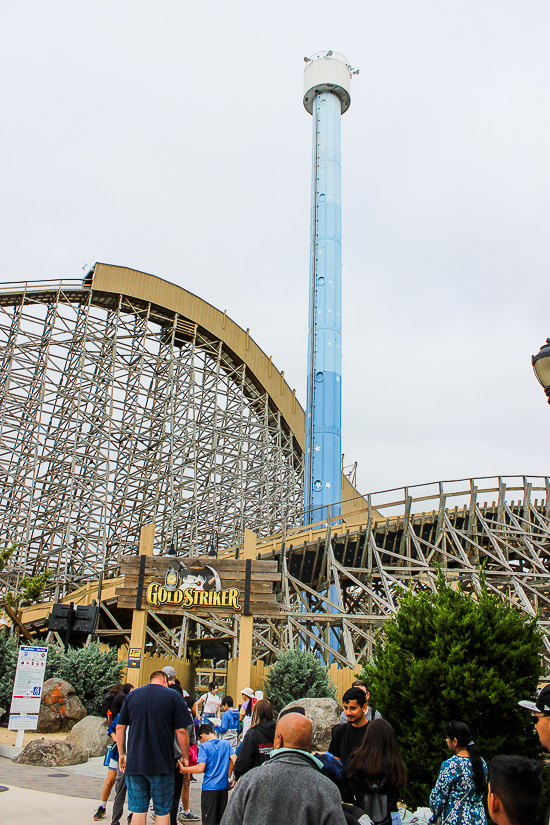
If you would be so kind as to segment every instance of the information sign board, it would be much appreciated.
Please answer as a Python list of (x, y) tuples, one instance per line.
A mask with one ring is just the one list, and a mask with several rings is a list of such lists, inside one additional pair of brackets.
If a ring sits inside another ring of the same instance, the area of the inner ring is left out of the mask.
[(21, 646), (19, 650), (17, 666), (14, 683), (10, 713), (9, 730), (36, 730), (39, 712), (48, 651), (46, 647)]
[(38, 714), (33, 715), (22, 714), (18, 715), (10, 715), (8, 726), (9, 730), (23, 731), (26, 730), (36, 730), (38, 722)]
[(142, 652), (141, 648), (129, 648), (128, 655), (128, 668), (141, 668), (141, 662)]

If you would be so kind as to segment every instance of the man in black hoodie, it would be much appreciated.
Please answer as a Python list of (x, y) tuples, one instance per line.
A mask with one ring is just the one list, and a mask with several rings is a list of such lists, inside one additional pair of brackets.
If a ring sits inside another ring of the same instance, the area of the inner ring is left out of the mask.
[(268, 759), (273, 747), (276, 727), (276, 723), (273, 719), (273, 710), (269, 701), (261, 700), (256, 703), (253, 713), (252, 724), (243, 739), (234, 770), (234, 775), (237, 779), (248, 771), (263, 764)]

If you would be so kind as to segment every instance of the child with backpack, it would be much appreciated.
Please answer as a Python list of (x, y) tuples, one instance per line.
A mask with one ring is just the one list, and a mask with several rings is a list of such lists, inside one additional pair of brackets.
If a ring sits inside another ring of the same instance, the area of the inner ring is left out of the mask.
[(234, 708), (234, 701), (231, 696), (227, 695), (223, 698), (221, 707), (222, 713), (221, 724), (218, 730), (220, 738), (228, 740), (234, 749), (237, 749), (238, 737), (241, 727), (239, 710)]

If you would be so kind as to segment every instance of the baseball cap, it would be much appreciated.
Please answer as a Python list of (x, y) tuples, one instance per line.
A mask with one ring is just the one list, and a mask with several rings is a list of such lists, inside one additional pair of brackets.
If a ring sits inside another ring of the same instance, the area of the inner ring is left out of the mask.
[(249, 697), (250, 698), (254, 698), (254, 691), (249, 687), (245, 687), (245, 688), (241, 690), (241, 693)]
[(541, 689), (535, 702), (527, 700), (523, 700), (518, 703), (521, 706), (535, 713), (546, 713), (550, 714), (550, 684)]
[(165, 673), (169, 680), (170, 679), (174, 679), (175, 677), (175, 669), (171, 666), (165, 666), (162, 668), (162, 672)]

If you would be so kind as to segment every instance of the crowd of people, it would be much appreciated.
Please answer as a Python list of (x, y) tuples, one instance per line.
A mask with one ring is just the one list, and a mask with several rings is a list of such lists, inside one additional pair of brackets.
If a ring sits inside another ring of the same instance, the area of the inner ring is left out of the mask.
[[(304, 708), (295, 705), (281, 712), (276, 721), (271, 703), (248, 688), (243, 688), (240, 708), (229, 695), (221, 697), (214, 681), (198, 700), (183, 691), (170, 665), (151, 675), (149, 685), (134, 690), (130, 684), (116, 686), (101, 707), (110, 720), (109, 733), (113, 741), (105, 760), (108, 776), (94, 820), (104, 819), (111, 787), (116, 787), (111, 825), (120, 825), (126, 794), (128, 798), (128, 825), (145, 825), (149, 812), (159, 825), (201, 820), (204, 825), (372, 825), (400, 825), (403, 817), (397, 806), (408, 777), (393, 728), (369, 703), (370, 694), (366, 683), (357, 680), (343, 695), (344, 715), (334, 727), (327, 753), (313, 753), (313, 725)], [(493, 758), (488, 768), (468, 726), (460, 720), (451, 720), (442, 731), (450, 756), (443, 763), (430, 795), (427, 819), (420, 808), (415, 819), (435, 825), (486, 825), (485, 798), (491, 819), (498, 825), (532, 825), (539, 811), (542, 795), (541, 769), (538, 762), (519, 756), (504, 755)], [(535, 701), (523, 700), (519, 704), (529, 709), (543, 746), (550, 749), (550, 686), (546, 686)], [(200, 816), (189, 808), (189, 787), (196, 774), (203, 774)]]

